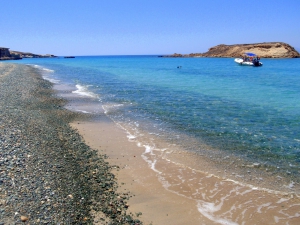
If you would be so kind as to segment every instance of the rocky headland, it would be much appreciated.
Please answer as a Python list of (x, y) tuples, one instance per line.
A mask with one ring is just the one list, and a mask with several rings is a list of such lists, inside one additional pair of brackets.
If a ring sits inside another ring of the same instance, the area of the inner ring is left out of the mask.
[(53, 58), (58, 57), (52, 54), (36, 54), (28, 52), (12, 51), (11, 50), (11, 54), (18, 55), (20, 55), (22, 59), (23, 58)]
[(295, 48), (288, 44), (281, 42), (263, 42), (265, 43), (243, 44), (239, 44), (229, 45), (221, 44), (210, 48), (207, 52), (203, 53), (180, 54), (176, 53), (162, 57), (230, 57), (238, 57), (242, 56), (246, 52), (252, 52), (258, 55), (262, 58), (300, 58), (300, 54), (295, 49)]
[(4, 47), (0, 47), (0, 60), (18, 60), (24, 58), (53, 58), (57, 57), (57, 56), (50, 54), (37, 54), (26, 52), (17, 51), (13, 51), (9, 50), (9, 48)]

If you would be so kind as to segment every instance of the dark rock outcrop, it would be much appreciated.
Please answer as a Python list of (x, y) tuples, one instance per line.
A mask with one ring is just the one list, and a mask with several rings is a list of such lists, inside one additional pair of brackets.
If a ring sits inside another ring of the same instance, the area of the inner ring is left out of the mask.
[(37, 54), (26, 52), (15, 51), (11, 51), (11, 55), (12, 54), (20, 55), (21, 58), (52, 58), (57, 57), (57, 56), (50, 54), (41, 55), (43, 54)]
[(13, 60), (25, 58), (52, 58), (57, 57), (57, 56), (50, 54), (45, 54), (45, 55), (29, 53), (17, 51), (10, 51), (9, 48), (1, 47), (0, 48), (0, 60)]
[(8, 60), (21, 59), (21, 57), (19, 55), (11, 54), (9, 50), (9, 48), (1, 47), (0, 48), (0, 60)]
[(267, 42), (263, 43), (247, 44), (242, 44), (228, 45), (222, 44), (215, 46), (211, 48), (207, 52), (203, 53), (194, 53), (183, 55), (176, 53), (175, 54), (166, 56), (167, 57), (238, 57), (242, 56), (246, 52), (252, 52), (258, 55), (263, 58), (300, 58), (300, 54), (293, 47), (288, 44), (281, 42)]

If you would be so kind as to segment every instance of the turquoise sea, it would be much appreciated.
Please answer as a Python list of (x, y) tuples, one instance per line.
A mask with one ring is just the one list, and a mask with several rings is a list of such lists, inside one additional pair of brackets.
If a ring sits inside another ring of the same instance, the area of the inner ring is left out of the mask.
[[(152, 173), (164, 189), (191, 203), (184, 213), (195, 208), (199, 213), (199, 218), (206, 217), (213, 224), (235, 225), (240, 224), (299, 224), (300, 218), (300, 59), (262, 59), (263, 67), (241, 66), (235, 63), (233, 58), (166, 58), (155, 56), (79, 56), (75, 58), (65, 58), (25, 59), (12, 62), (31, 65), (45, 78), (53, 82), (57, 95), (70, 100), (66, 105), (68, 109), (90, 114), (92, 120), (100, 129), (110, 121), (126, 132), (120, 132), (139, 147), (139, 158), (150, 170), (134, 178), (135, 183), (147, 185), (148, 173)], [(134, 167), (135, 160), (127, 164)], [(182, 202), (173, 202), (177, 206)]]
[(286, 177), (293, 187), (299, 185), (300, 179), (299, 171), (300, 167), (300, 59), (261, 59), (264, 65), (260, 67), (250, 67), (237, 65), (232, 58), (164, 58), (156, 56), (83, 56), (72, 59), (59, 58), (37, 59), (24, 59), (16, 62), (34, 66), (42, 72), (44, 77), (56, 83), (64, 83), (74, 88), (73, 93), (98, 101), (99, 105), (114, 122), (125, 124), (129, 127), (135, 136), (145, 132), (156, 136), (170, 143), (180, 146), (187, 151), (201, 155), (210, 159), (217, 165), (227, 164), (231, 158), (238, 158), (240, 162), (239, 169), (248, 164), (262, 171), (267, 171), (274, 176)]

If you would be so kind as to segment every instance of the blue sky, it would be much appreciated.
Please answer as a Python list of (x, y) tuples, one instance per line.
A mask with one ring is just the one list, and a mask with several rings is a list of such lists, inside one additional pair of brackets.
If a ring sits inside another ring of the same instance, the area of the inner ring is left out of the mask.
[(88, 0), (22, 0), (18, 1), (6, 0), (1, 0), (1, 16), (0, 25), (1, 29), (0, 42), (0, 47), (7, 47), (13, 50), (25, 51), (42, 54), (50, 53), (57, 55), (125, 55), (158, 54), (187, 53), (206, 52), (210, 47), (220, 44), (235, 44), (279, 41), (288, 43), (300, 51), (300, 0), (283, 1), (279, 0), (252, 1), (232, 0)]

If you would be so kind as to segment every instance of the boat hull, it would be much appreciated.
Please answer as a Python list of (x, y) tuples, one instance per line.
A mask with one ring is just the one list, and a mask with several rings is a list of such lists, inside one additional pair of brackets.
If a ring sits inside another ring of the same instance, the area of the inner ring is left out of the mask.
[(252, 62), (242, 61), (244, 60), (240, 58), (236, 58), (234, 61), (240, 65), (247, 66), (260, 66), (264, 65), (260, 62), (257, 63), (259, 64), (255, 64)]

